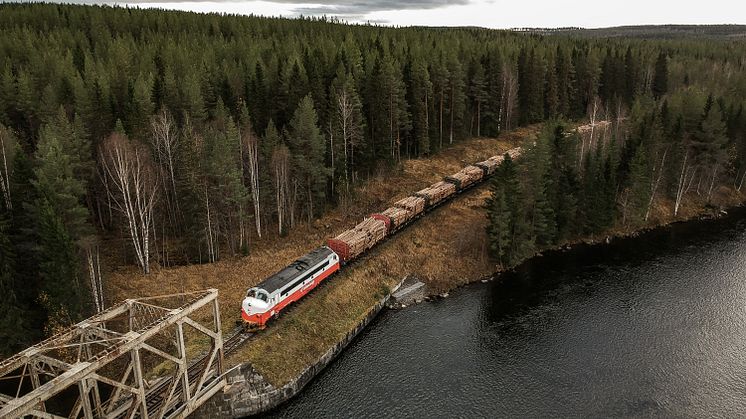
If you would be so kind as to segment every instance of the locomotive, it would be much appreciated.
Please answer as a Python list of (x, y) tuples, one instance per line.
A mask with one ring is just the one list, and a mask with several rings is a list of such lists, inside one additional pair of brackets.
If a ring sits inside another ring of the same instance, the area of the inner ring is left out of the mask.
[[(327, 245), (318, 248), (300, 258), (254, 287), (250, 288), (242, 302), (241, 311), (242, 318), (249, 329), (263, 329), (271, 318), (278, 316), (281, 311), (292, 303), (300, 299), (331, 275), (340, 270), (342, 265), (355, 259), (377, 244), (404, 227), (427, 211), (445, 202), (454, 195), (470, 188), (493, 174), (504, 159), (504, 155), (498, 155), (464, 168), (460, 171), (412, 195), (394, 203), (392, 207), (380, 213), (373, 214), (351, 229), (345, 231), (336, 237), (327, 240)], [(521, 148), (517, 147), (507, 152), (513, 159), (521, 155)]]
[(254, 287), (249, 289), (242, 303), (242, 318), (250, 328), (264, 328), (268, 320), (277, 315), (286, 307), (293, 302), (297, 301), (340, 268), (340, 258), (336, 253), (326, 246), (322, 246), (300, 258)]

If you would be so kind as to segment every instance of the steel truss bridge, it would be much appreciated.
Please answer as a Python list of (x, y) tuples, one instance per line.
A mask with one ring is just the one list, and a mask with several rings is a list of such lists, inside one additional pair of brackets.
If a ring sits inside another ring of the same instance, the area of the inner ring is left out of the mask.
[(0, 418), (36, 417), (41, 418), (175, 418), (188, 415), (225, 385), (223, 355), (223, 342), (216, 288), (203, 291), (126, 300), (0, 363)]

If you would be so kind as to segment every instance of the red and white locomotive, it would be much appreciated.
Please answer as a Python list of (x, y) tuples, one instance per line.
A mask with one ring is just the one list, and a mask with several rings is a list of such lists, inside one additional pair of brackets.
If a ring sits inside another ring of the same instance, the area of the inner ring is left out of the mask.
[(270, 319), (290, 304), (298, 300), (313, 289), (321, 282), (340, 268), (340, 258), (336, 253), (326, 246), (322, 246), (305, 255), (254, 287), (249, 289), (242, 303), (242, 318), (250, 328), (263, 328)]

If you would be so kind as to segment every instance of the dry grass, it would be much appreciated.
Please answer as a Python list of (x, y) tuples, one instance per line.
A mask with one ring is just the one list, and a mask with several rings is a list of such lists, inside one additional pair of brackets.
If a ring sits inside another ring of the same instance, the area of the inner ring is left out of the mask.
[[(429, 282), (435, 290), (444, 290), (491, 272), (485, 253), (485, 241), (482, 232), (486, 221), (480, 208), (486, 195), (482, 187), (437, 210), (374, 250), (363, 263), (358, 263), (335, 278), (301, 302), (231, 360), (235, 362), (250, 361), (272, 382), (280, 384), (290, 379), (352, 328), (385, 291), (406, 275), (415, 274)], [(433, 157), (405, 161), (397, 169), (365, 182), (346, 205), (341, 205), (310, 225), (299, 226), (284, 238), (272, 237), (254, 241), (249, 257), (227, 259), (211, 264), (161, 268), (155, 267), (150, 275), (144, 277), (135, 266), (120, 267), (107, 274), (107, 295), (112, 302), (136, 296), (147, 296), (218, 287), (224, 331), (231, 330), (240, 315), (240, 302), (247, 289), (282, 268), (299, 256), (360, 221), (365, 215), (383, 210), (394, 202), (459, 170), (466, 165), (506, 151), (538, 133), (539, 127), (521, 128), (497, 139), (480, 138), (462, 142)]]

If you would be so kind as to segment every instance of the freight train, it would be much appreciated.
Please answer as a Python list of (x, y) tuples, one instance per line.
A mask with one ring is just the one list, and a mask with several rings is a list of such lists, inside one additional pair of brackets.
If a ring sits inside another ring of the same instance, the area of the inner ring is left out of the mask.
[[(493, 174), (504, 159), (504, 155), (499, 155), (466, 167), (454, 174), (393, 204), (393, 206), (379, 213), (373, 214), (354, 227), (333, 238), (328, 239), (326, 245), (318, 248), (300, 258), (254, 287), (250, 288), (242, 302), (241, 315), (246, 327), (250, 329), (263, 329), (269, 320), (275, 317), (290, 304), (302, 298), (324, 280), (341, 269), (343, 265), (352, 261), (429, 210), (442, 204), (454, 195), (470, 188)], [(510, 149), (507, 153), (514, 159), (520, 155), (521, 147)]]

